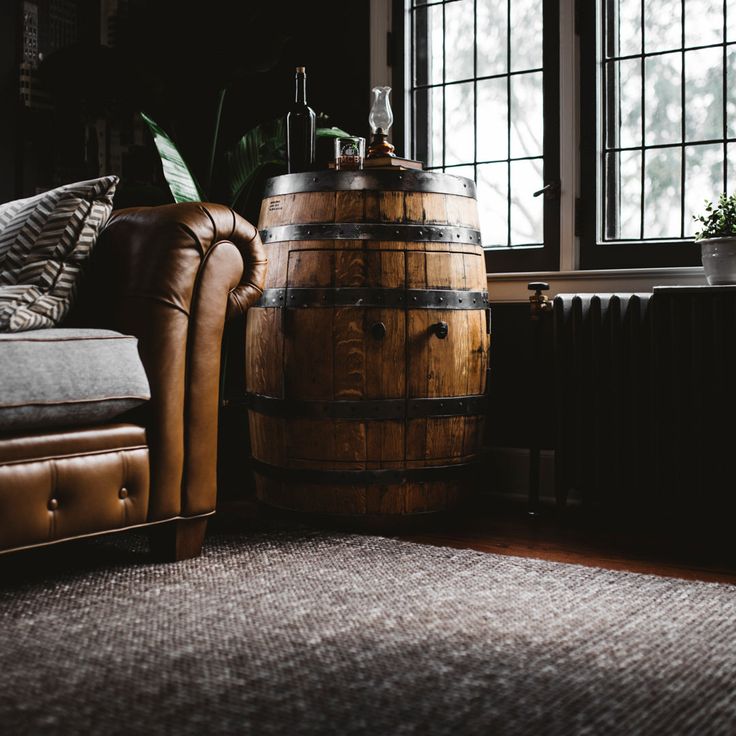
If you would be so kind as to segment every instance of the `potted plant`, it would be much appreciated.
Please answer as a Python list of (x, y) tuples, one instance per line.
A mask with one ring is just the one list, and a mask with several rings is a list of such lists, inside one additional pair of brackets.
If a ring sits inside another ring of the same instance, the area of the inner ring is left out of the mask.
[[(209, 158), (209, 168), (206, 175), (205, 186), (201, 187), (173, 140), (153, 119), (141, 112), (141, 117), (149, 128), (162, 163), (163, 173), (176, 202), (214, 201), (224, 201), (252, 222), (257, 222), (263, 186), (267, 177), (285, 173), (287, 169), (286, 152), (286, 122), (284, 117), (257, 126), (244, 134), (231, 151), (225, 152), (220, 167), (221, 174), (219, 186), (213, 181), (220, 128), (223, 92), (221, 96)], [(317, 127), (316, 134), (319, 148), (320, 140), (329, 140), (331, 145), (333, 138), (349, 136), (344, 130), (334, 127)]]
[(736, 284), (736, 194), (727, 197), (725, 193), (720, 195), (716, 205), (706, 199), (704, 215), (693, 215), (693, 219), (701, 224), (702, 228), (695, 236), (695, 240), (701, 244), (701, 257), (708, 283), (712, 285), (723, 284)]

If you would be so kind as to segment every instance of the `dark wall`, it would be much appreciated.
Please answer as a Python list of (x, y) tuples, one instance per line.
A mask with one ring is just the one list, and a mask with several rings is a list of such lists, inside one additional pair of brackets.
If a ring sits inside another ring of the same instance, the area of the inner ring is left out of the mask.
[[(318, 4), (279, 0), (260, 2), (210, 0), (206, 3), (183, 3), (178, 0), (121, 0), (110, 36), (111, 47), (99, 48), (100, 0), (77, 0), (79, 36), (77, 43), (47, 55), (39, 70), (42, 86), (51, 93), (51, 108), (31, 110), (19, 104), (18, 66), (21, 58), (22, 0), (0, 2), (0, 63), (2, 108), (17, 113), (4, 119), (0, 149), (0, 191), (3, 200), (27, 195), (91, 173), (115, 173), (124, 176), (116, 198), (116, 206), (155, 202), (156, 196), (169, 198), (149, 135), (134, 118), (137, 111), (146, 111), (173, 137), (201, 184), (208, 163), (219, 89), (228, 88), (223, 110), (220, 146), (228, 149), (251, 127), (285, 114), (294, 96), (294, 66), (306, 65), (308, 74), (308, 101), (316, 112), (329, 114), (329, 125), (338, 125), (353, 133), (365, 135), (370, 98), (369, 61), (369, 0), (324, 0)], [(125, 144), (137, 140), (116, 171), (91, 172), (96, 154), (90, 154), (89, 133), (97, 119), (112, 125)], [(38, 0), (42, 22), (48, 3)], [(134, 180), (145, 185), (147, 189), (126, 187)]]
[[(539, 436), (542, 448), (552, 448), (554, 425), (552, 342), (551, 318), (545, 317), (539, 335), (535, 335), (528, 304), (492, 304), (492, 329), (490, 359), (488, 436), (491, 447), (530, 448), (536, 428), (540, 428)], [(539, 338), (539, 352), (535, 355), (535, 342)]]
[(136, 49), (143, 45), (157, 74), (146, 83), (146, 108), (161, 124), (174, 130), (188, 156), (200, 170), (205, 163), (220, 88), (229, 86), (223, 110), (223, 146), (233, 145), (247, 129), (286, 113), (294, 97), (294, 66), (307, 66), (309, 104), (316, 112), (329, 114), (330, 122), (357, 134), (366, 132), (369, 103), (369, 0), (346, 2), (326, 0), (318, 4), (280, 0), (234, 3), (230, 0), (211, 0), (202, 14), (202, 5), (177, 2), (140, 2), (130, 25), (135, 29), (144, 28), (143, 33), (135, 31), (129, 34)]
[(0, 116), (0, 201), (6, 201), (15, 198), (17, 190), (16, 174), (17, 170), (17, 156), (16, 149), (18, 142), (17, 117), (15, 113), (18, 102), (18, 66), (17, 41), (20, 7), (18, 3), (0, 2), (0, 107), (4, 112)]

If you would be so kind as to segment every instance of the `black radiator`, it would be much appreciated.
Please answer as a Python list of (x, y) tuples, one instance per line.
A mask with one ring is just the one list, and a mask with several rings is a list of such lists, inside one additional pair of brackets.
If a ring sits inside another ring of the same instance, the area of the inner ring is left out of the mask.
[(655, 288), (652, 300), (654, 424), (655, 446), (654, 488), (662, 507), (679, 510), (687, 515), (716, 517), (733, 529), (736, 513), (736, 446), (734, 442), (736, 414), (736, 286)]
[(555, 484), (558, 503), (565, 503), (571, 491), (587, 505), (602, 506), (624, 503), (629, 504), (642, 497), (651, 481), (651, 457), (654, 450), (652, 429), (653, 405), (652, 396), (650, 294), (561, 294), (555, 297), (553, 310), (556, 438), (555, 445)]
[(554, 299), (553, 326), (556, 433), (555, 446), (555, 483), (558, 502), (564, 504), (573, 492), (585, 505), (627, 511), (639, 508), (667, 514), (722, 515), (730, 521), (736, 513), (736, 445), (733, 440), (736, 417), (736, 287), (662, 287), (649, 294), (560, 294)]

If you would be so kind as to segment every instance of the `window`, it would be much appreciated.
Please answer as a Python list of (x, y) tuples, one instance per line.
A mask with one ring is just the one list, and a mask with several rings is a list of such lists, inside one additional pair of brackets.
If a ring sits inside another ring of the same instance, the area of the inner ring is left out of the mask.
[[(557, 270), (560, 262), (560, 208), (553, 189), (560, 177), (560, 132), (565, 153), (565, 179), (562, 183), (564, 211), (564, 263), (586, 269), (700, 265), (700, 248), (693, 243), (693, 214), (702, 211), (704, 200), (736, 191), (736, 0), (395, 0), (394, 24), (397, 58), (404, 58), (408, 67), (394, 82), (400, 107), (399, 124), (411, 145), (406, 149), (433, 168), (475, 178), (489, 272)], [(560, 131), (560, 59), (563, 63), (565, 98)], [(575, 235), (579, 237), (579, 260), (573, 252), (573, 213)], [(548, 198), (530, 196), (549, 183)]]
[(691, 214), (702, 211), (704, 201), (736, 188), (736, 0), (604, 0), (598, 3), (581, 3), (581, 82), (583, 99), (582, 158), (582, 207), (581, 254), (583, 267), (686, 265), (699, 263), (699, 251), (691, 243), (695, 228)]
[[(426, 168), (469, 177), (476, 180), (483, 241), (490, 271), (551, 269), (559, 267), (559, 139), (558, 44), (555, 35), (559, 26), (557, 0), (410, 0), (408, 11), (412, 48), (408, 84), (409, 119), (413, 156), (425, 162)], [(538, 194), (549, 183), (546, 193)]]

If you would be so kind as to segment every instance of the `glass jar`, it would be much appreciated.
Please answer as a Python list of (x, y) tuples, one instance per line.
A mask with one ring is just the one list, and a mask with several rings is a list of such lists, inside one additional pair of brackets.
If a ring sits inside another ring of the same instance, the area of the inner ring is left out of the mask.
[(334, 145), (335, 169), (340, 170), (359, 170), (363, 168), (364, 157), (365, 153), (365, 138), (352, 136), (335, 138)]

